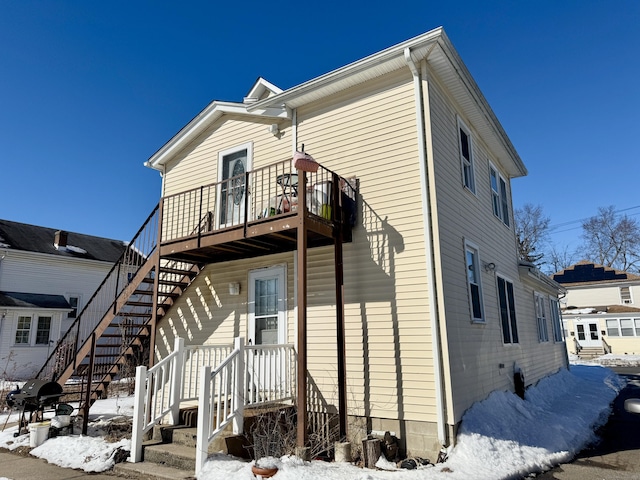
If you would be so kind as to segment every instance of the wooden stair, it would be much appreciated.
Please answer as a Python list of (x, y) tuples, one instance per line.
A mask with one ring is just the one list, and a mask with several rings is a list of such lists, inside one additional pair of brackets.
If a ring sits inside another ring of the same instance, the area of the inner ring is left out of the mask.
[(579, 352), (578, 355), (580, 359), (590, 360), (591, 359), (596, 358), (605, 354), (604, 348), (600, 346), (601, 347), (582, 347)]
[(116, 379), (135, 376), (135, 366), (148, 363), (154, 326), (201, 271), (201, 265), (159, 258), (159, 249), (156, 244), (158, 214), (157, 207), (127, 247), (123, 254), (53, 351), (36, 378), (59, 382), (65, 389), (64, 401), (79, 401), (90, 406), (96, 399), (104, 397), (111, 382)]

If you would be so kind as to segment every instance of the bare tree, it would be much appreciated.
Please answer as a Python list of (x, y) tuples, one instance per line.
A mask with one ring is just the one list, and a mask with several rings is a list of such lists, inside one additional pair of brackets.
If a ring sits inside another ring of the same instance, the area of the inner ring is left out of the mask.
[(528, 203), (521, 208), (516, 209), (514, 217), (518, 244), (518, 253), (520, 260), (526, 261), (535, 264), (539, 266), (544, 255), (542, 250), (548, 240), (550, 218), (545, 216), (540, 205), (535, 205)]
[(598, 214), (582, 223), (584, 244), (583, 248), (585, 257), (599, 264), (611, 267), (623, 271), (638, 272), (640, 268), (640, 226), (636, 219), (632, 219), (625, 215), (618, 215), (613, 206), (598, 208)]
[(577, 253), (574, 251), (569, 251), (566, 246), (562, 249), (552, 246), (549, 251), (547, 257), (548, 270), (544, 273), (552, 274), (560, 271), (570, 266), (576, 262)]

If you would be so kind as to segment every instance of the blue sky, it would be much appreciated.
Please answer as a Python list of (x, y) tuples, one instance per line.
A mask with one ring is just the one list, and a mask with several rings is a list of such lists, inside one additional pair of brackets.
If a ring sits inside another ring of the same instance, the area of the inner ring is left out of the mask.
[(637, 219), (639, 213), (637, 140), (640, 130), (640, 2), (611, 0), (466, 1), (324, 2), (221, 2), (111, 1), (0, 1), (0, 176), (2, 180), (0, 218), (124, 240), (132, 237), (160, 198), (160, 175), (142, 164), (212, 100), (241, 101), (259, 75), (285, 89), (439, 26), (443, 26), (504, 127), (529, 170), (529, 177), (512, 181), (514, 205), (540, 204), (556, 228), (553, 240), (560, 245), (577, 246), (580, 229), (576, 221), (596, 214), (598, 207), (612, 205)]

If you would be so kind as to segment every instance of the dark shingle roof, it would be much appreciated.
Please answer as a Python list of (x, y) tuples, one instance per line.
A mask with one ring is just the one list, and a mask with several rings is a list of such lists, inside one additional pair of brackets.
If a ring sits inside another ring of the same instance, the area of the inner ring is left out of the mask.
[(0, 292), (0, 306), (5, 307), (45, 308), (50, 308), (71, 309), (71, 307), (63, 295), (58, 295), (10, 292)]
[(87, 235), (67, 231), (67, 245), (71, 248), (55, 248), (54, 243), (56, 229), (37, 226), (4, 220), (0, 220), (0, 249), (7, 249), (27, 251), (65, 257), (89, 259), (114, 263), (119, 259), (126, 246), (122, 241)]
[(589, 284), (605, 282), (616, 282), (635, 281), (640, 280), (640, 276), (632, 274), (605, 266), (596, 264), (588, 261), (581, 261), (553, 275), (552, 278), (557, 282), (564, 285)]

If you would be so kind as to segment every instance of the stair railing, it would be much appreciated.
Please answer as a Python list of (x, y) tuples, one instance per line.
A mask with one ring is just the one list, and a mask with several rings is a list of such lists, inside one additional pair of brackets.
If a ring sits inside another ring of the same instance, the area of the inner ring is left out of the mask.
[(165, 417), (169, 416), (169, 424), (176, 426), (179, 422), (179, 410), (182, 388), (182, 378), (184, 359), (184, 339), (176, 337), (173, 352), (149, 369), (142, 365), (136, 368), (136, 386), (135, 390), (130, 462), (135, 463), (142, 461), (142, 442), (144, 434)]
[(78, 351), (90, 338), (92, 333), (107, 313), (116, 308), (116, 301), (121, 292), (125, 289), (140, 269), (156, 250), (159, 219), (159, 207), (157, 205), (128, 245), (120, 258), (113, 266), (93, 295), (86, 304), (71, 326), (58, 342), (57, 347), (53, 351), (38, 373), (36, 377), (57, 380), (63, 371), (72, 365), (76, 368), (83, 359), (78, 359)]

